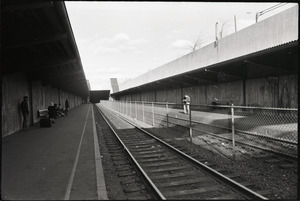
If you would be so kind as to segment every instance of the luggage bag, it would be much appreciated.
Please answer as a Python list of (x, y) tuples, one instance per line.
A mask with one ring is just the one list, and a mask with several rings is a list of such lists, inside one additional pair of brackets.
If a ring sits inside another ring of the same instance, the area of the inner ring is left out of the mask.
[(40, 127), (51, 127), (52, 125), (50, 118), (41, 118), (40, 121)]

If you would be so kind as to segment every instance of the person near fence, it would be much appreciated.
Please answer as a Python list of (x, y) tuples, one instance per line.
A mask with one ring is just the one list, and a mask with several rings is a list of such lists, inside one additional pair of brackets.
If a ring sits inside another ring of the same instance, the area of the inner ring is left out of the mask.
[(55, 123), (54, 119), (56, 114), (56, 110), (54, 104), (54, 102), (51, 102), (49, 108), (48, 106), (48, 111), (49, 117), (53, 124), (54, 123)]
[(185, 98), (186, 102), (186, 111), (188, 115), (190, 112), (190, 96), (189, 95), (185, 95), (186, 99)]
[(184, 96), (183, 99), (183, 106), (184, 114), (186, 114), (186, 96)]
[(24, 130), (28, 130), (28, 125), (29, 115), (29, 111), (28, 96), (25, 96), (24, 95), (23, 100), (21, 104), (21, 109), (23, 117), (23, 128)]
[(66, 98), (65, 105), (65, 115), (67, 116), (68, 115), (69, 107), (69, 103), (68, 98)]
[(190, 110), (190, 97), (186, 94), (183, 98), (183, 104), (184, 114), (189, 114)]

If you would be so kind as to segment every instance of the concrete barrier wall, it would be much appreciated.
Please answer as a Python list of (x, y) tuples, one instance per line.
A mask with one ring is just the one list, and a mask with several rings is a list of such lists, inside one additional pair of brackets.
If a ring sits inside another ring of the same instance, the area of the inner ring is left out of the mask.
[(156, 91), (151, 91), (149, 92), (145, 92), (141, 93), (141, 97), (142, 101), (147, 101), (149, 102), (156, 101)]
[(293, 41), (298, 40), (298, 5), (278, 14), (266, 19), (252, 25), (235, 33), (218, 40), (217, 46), (213, 43), (206, 46), (200, 49), (175, 60), (139, 76), (135, 78), (119, 84), (120, 91), (138, 86), (155, 81), (194, 70), (202, 68), (225, 61), (242, 56), (283, 44)]
[(81, 104), (82, 104), (82, 98), (76, 95), (74, 95), (57, 88), (53, 88), (52, 86), (43, 86), (41, 81), (28, 81), (26, 73), (18, 73), (16, 74), (12, 74), (2, 75), (2, 137), (16, 132), (22, 129), (23, 119), (21, 111), (20, 105), (25, 95), (29, 97), (29, 103), (30, 111), (29, 122), (31, 125), (39, 122), (38, 113), (37, 111), (40, 109), (47, 109), (51, 102), (59, 104), (59, 102), (64, 109), (65, 103), (66, 98), (69, 98), (70, 108), (73, 108)]
[(207, 85), (206, 90), (206, 100), (207, 104), (212, 104), (212, 102), (215, 98), (221, 101), (226, 101), (232, 103), (236, 105), (243, 105), (243, 81), (235, 81), (237, 82), (219, 83), (220, 84)]
[(298, 108), (298, 75), (284, 75), (286, 76), (270, 77), (247, 80), (243, 84), (243, 81), (239, 81), (223, 83), (216, 83), (214, 84), (189, 87), (155, 91), (138, 93), (137, 94), (121, 96), (120, 99), (123, 101), (140, 101), (182, 103), (182, 99), (183, 95), (188, 94), (191, 98), (191, 104), (206, 104), (210, 105), (215, 98), (221, 101), (227, 101), (232, 103), (235, 105), (239, 105), (273, 107), (277, 107)]
[(247, 80), (246, 85), (246, 99), (247, 105), (257, 105), (269, 107), (297, 108), (298, 108), (298, 75), (287, 75), (289, 76), (271, 77), (263, 78), (259, 79)]
[(181, 92), (181, 88), (176, 88), (178, 89), (161, 90), (156, 92), (156, 102), (166, 102), (179, 103), (183, 100), (181, 100), (182, 95)]
[[(27, 95), (29, 98), (29, 89), (26, 74), (22, 73), (18, 73), (20, 74), (11, 74), (6, 76), (2, 76), (2, 136), (12, 133), (16, 132), (22, 128), (22, 115), (20, 105), (23, 100), (23, 96)], [(31, 119), (31, 116), (28, 118)]]
[(38, 122), (38, 120), (39, 120), (37, 111), (40, 109), (47, 109), (46, 104), (45, 99), (46, 101), (44, 87), (42, 86), (40, 81), (34, 81), (36, 82), (32, 82), (32, 98), (30, 100), (32, 101), (33, 109), (33, 119), (34, 123)]
[(297, 75), (285, 76), (279, 77), (279, 95), (278, 104), (281, 106), (279, 107), (294, 108), (298, 108), (298, 75), (296, 74)]

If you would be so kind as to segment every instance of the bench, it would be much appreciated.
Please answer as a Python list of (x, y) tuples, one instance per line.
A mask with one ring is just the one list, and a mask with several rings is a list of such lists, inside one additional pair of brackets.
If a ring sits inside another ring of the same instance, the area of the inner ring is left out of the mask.
[[(228, 110), (228, 108), (221, 107), (224, 106), (224, 105), (229, 106), (230, 104), (230, 102), (228, 101), (224, 101), (214, 100), (213, 102), (212, 100), (212, 103), (213, 107), (212, 105), (211, 110), (223, 112)], [(220, 107), (218, 107), (219, 105)], [(217, 107), (214, 107), (215, 106)]]
[(229, 101), (212, 101), (212, 105), (229, 105)]
[(42, 110), (38, 110), (38, 116), (40, 119), (40, 127), (50, 127), (52, 126), (50, 118), (49, 119), (48, 109), (40, 109)]
[(42, 110), (38, 110), (38, 117), (42, 119), (47, 118), (49, 117), (48, 110), (49, 109), (40, 109)]

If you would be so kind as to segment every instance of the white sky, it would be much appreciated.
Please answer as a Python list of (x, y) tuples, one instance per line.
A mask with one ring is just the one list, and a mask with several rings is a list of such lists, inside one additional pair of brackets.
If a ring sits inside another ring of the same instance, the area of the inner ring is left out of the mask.
[[(231, 3), (225, 2), (221, 3), (207, 2), (112, 2), (91, 1), (89, 2), (77, 1), (65, 1), (67, 10), (80, 55), (85, 74), (91, 85), (91, 90), (111, 90), (110, 78), (118, 78), (119, 84), (129, 79), (131, 79), (165, 64), (192, 51), (187, 46), (192, 44), (200, 37), (203, 46), (212, 43), (215, 38), (215, 22), (219, 23), (219, 32), (223, 23), (223, 37), (230, 34), (234, 33), (234, 15), (236, 15), (237, 31), (255, 23), (255, 17), (256, 13), (278, 4), (280, 2), (270, 3)], [(289, 3), (279, 8), (269, 12), (259, 17), (258, 21), (262, 20), (297, 4)]]

